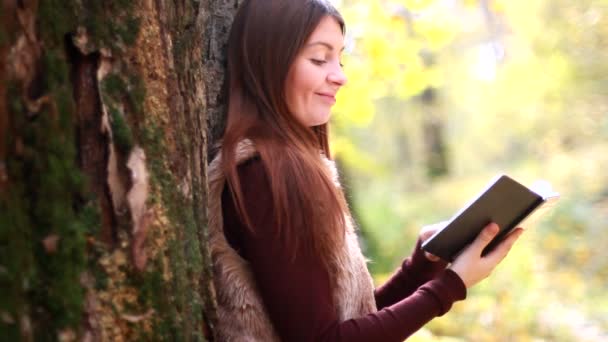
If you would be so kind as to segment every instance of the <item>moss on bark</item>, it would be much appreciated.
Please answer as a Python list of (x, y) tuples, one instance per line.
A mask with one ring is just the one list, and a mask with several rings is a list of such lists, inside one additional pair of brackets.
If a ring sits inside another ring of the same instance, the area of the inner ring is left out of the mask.
[(11, 319), (0, 323), (9, 336), (21, 336), (17, 339), (44, 339), (50, 335), (56, 337), (58, 332), (80, 324), (82, 312), (84, 291), (79, 281), (86, 264), (86, 237), (99, 224), (95, 208), (82, 200), (88, 197), (85, 189), (83, 176), (77, 165), (73, 120), (74, 110), (68, 85), (49, 77), (41, 92), (50, 99), (37, 113), (29, 112), (17, 84), (13, 86), (7, 97), (12, 100), (8, 110), (11, 120), (9, 152), (5, 160), (9, 185), (8, 190), (0, 195), (0, 223), (1, 267), (7, 270), (0, 281), (11, 290), (0, 292), (0, 305)]

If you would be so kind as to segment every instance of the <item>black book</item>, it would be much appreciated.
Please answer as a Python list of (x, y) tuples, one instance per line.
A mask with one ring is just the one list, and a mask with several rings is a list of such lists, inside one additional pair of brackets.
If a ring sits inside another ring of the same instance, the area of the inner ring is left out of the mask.
[(498, 234), (483, 252), (485, 254), (494, 248), (514, 228), (522, 226), (525, 220), (526, 225), (530, 223), (532, 217), (536, 217), (554, 204), (559, 197), (558, 193), (554, 192), (547, 181), (539, 181), (529, 188), (505, 175), (499, 175), (492, 180), (484, 190), (457, 213), (437, 232), (423, 243), (422, 249), (447, 261), (451, 261), (469, 244), (473, 241), (484, 227), (491, 222), (496, 222), (501, 229)]

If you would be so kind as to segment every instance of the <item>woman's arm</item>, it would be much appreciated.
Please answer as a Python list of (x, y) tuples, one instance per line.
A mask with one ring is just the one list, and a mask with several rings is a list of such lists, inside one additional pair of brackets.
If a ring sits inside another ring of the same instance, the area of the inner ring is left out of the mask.
[(439, 275), (419, 288), (412, 294), (406, 298), (373, 314), (339, 323), (335, 322), (330, 326), (319, 341), (402, 341), (417, 331), (434, 318), (442, 315), (449, 311), (454, 302), (465, 298), (466, 290), (458, 275), (450, 270), (446, 270)]
[(418, 288), (441, 273), (446, 268), (447, 263), (443, 261), (432, 261), (427, 258), (424, 252), (421, 248), (422, 240), (422, 236), (417, 242), (414, 250), (411, 256), (404, 260), (400, 268), (393, 274), (389, 280), (375, 290), (375, 297), (378, 310), (390, 305), (394, 304), (413, 293)]

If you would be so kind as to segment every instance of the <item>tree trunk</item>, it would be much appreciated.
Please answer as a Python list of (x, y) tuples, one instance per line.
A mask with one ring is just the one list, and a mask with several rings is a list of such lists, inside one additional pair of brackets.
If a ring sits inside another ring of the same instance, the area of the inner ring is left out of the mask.
[(76, 0), (8, 1), (0, 3), (0, 278), (0, 336), (9, 341), (59, 340), (64, 341), (213, 340), (215, 301), (207, 242), (207, 173), (208, 151), (223, 130), (224, 112), (219, 94), (223, 77), (223, 49), (238, 0), (167, 1), (163, 0), (114, 1)]
[(437, 96), (438, 90), (428, 86), (421, 95), (420, 100), (422, 106), (423, 120), (422, 124), (424, 141), (425, 164), (426, 174), (428, 178), (433, 179), (447, 175), (449, 173), (449, 169), (447, 145), (444, 136), (444, 123), (440, 113), (440, 107), (438, 103)]

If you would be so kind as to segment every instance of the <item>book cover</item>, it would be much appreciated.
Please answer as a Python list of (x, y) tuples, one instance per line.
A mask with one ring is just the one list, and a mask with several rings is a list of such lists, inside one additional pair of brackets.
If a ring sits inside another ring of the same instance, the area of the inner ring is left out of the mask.
[(481, 193), (466, 205), (449, 220), (444, 227), (440, 229), (422, 244), (422, 249), (447, 261), (452, 261), (458, 253), (474, 240), (482, 229), (491, 222), (497, 223), (500, 228), (499, 233), (484, 251), (484, 254), (492, 249), (513, 229), (524, 224), (530, 224), (532, 217), (537, 217), (548, 208), (552, 206), (560, 195), (552, 190), (550, 184), (545, 181), (539, 181), (529, 188), (505, 175), (500, 175), (495, 177)]

